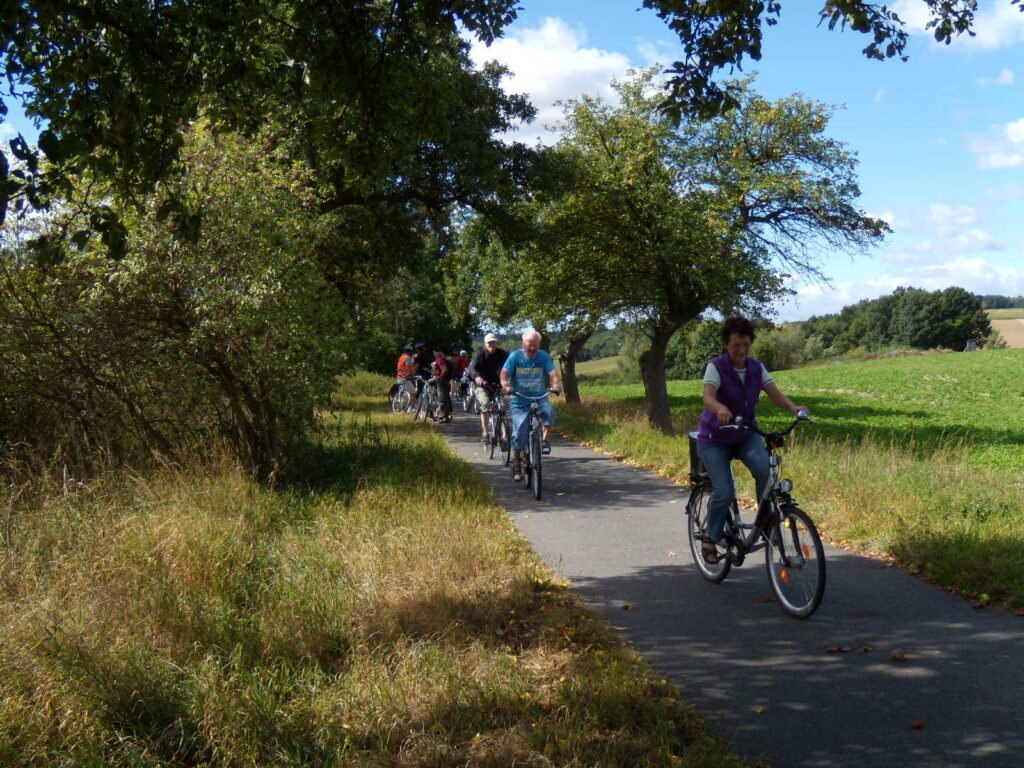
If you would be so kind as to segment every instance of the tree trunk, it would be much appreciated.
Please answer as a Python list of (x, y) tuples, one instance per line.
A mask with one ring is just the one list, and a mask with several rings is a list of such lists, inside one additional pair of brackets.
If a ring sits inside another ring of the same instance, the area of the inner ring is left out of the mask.
[(569, 339), (566, 353), (559, 356), (559, 364), (563, 389), (566, 402), (578, 405), (581, 401), (575, 368), (577, 355), (593, 332), (588, 330), (586, 333)]
[(665, 363), (667, 345), (672, 335), (677, 329), (679, 325), (663, 322), (654, 327), (654, 333), (649, 349), (640, 355), (639, 360), (648, 408), (648, 420), (650, 425), (667, 435), (671, 435), (673, 431), (667, 391)]

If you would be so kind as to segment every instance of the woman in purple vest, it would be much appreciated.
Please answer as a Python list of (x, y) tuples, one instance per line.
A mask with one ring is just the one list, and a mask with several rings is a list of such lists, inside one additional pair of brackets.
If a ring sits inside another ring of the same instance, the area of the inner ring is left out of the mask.
[(749, 354), (756, 333), (751, 322), (743, 317), (731, 317), (724, 321), (721, 331), (725, 354), (708, 362), (703, 381), (703, 402), (705, 407), (698, 426), (699, 453), (713, 485), (713, 492), (708, 505), (708, 525), (703, 539), (702, 552), (707, 562), (714, 563), (720, 558), (715, 545), (722, 539), (728, 507), (736, 495), (731, 466), (732, 459), (738, 458), (747, 466), (755, 480), (758, 500), (764, 496), (769, 476), (768, 455), (762, 439), (749, 428), (737, 428), (731, 424), (736, 415), (756, 424), (755, 408), (762, 389), (777, 406), (793, 413), (808, 412), (807, 408), (795, 405), (778, 387), (765, 367)]

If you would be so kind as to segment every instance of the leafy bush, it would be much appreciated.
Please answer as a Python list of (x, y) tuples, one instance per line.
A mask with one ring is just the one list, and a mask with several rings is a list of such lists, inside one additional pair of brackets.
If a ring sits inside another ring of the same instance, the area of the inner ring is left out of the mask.
[[(239, 458), (268, 477), (285, 465), (290, 448), (303, 440), (314, 402), (326, 400), (341, 364), (341, 297), (319, 271), (314, 247), (322, 221), (317, 214), (310, 175), (299, 166), (277, 162), (271, 145), (211, 134), (198, 127), (185, 137), (183, 174), (167, 199), (154, 198), (119, 213), (130, 234), (124, 258), (113, 261), (100, 239), (80, 240), (50, 260), (40, 258), (39, 243), (71, 225), (93, 203), (83, 191), (77, 204), (6, 247), (0, 269), (0, 322), (6, 342), (0, 350), (0, 367), (7, 372), (0, 426), (7, 439), (33, 446), (40, 453), (87, 460), (98, 452), (117, 459), (156, 450), (167, 454), (217, 435), (229, 438)], [(201, 205), (205, 212), (201, 228), (183, 237), (182, 227), (200, 226), (175, 207), (184, 199)]]

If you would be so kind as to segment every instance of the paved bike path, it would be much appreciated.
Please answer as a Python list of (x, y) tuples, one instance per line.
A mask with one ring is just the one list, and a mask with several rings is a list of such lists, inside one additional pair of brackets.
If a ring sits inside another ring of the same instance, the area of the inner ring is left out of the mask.
[[(538, 503), (498, 460), (489, 460), (479, 439), (479, 416), (456, 413), (454, 423), (438, 426), (455, 450), (495, 489), (496, 496), (544, 562), (566, 578), (591, 607), (604, 614), (662, 675), (679, 686), (737, 750), (775, 768), (968, 768), (1024, 767), (1024, 618), (1006, 612), (973, 608), (969, 602), (929, 586), (897, 568), (827, 545), (827, 582), (823, 604), (810, 620), (791, 619), (772, 601), (762, 554), (757, 553), (719, 585), (704, 582), (693, 564), (685, 538), (686, 488), (553, 434), (553, 454), (543, 462), (543, 498)], [(896, 648), (906, 655), (902, 664), (890, 658)], [(825, 652), (838, 646), (851, 652)]]

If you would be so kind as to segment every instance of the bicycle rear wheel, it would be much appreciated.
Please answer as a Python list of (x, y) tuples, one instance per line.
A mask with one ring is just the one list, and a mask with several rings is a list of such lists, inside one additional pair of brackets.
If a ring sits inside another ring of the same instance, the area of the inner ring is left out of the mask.
[(401, 389), (392, 397), (391, 406), (394, 413), (402, 413), (406, 411), (411, 401), (410, 393), (406, 389)]
[(503, 431), (503, 441), (502, 445), (503, 457), (503, 465), (508, 466), (511, 462), (512, 450), (511, 427), (510, 418), (507, 413), (503, 413), (500, 419)]
[(731, 569), (731, 562), (725, 547), (720, 543), (717, 548), (718, 558), (717, 563), (710, 563), (705, 559), (702, 549), (702, 541), (707, 525), (707, 507), (712, 491), (711, 485), (705, 482), (692, 487), (686, 507), (687, 523), (687, 536), (693, 560), (703, 578), (712, 582), (717, 583), (725, 579)]
[(530, 457), (531, 471), (533, 483), (533, 488), (535, 499), (540, 500), (542, 491), (542, 428), (539, 422), (534, 424), (533, 428), (530, 433), (530, 441), (529, 445)]
[(781, 515), (767, 532), (766, 563), (770, 583), (775, 596), (786, 613), (797, 618), (807, 618), (816, 610), (822, 599), (825, 585), (826, 573), (823, 545), (815, 526), (807, 514), (794, 504), (786, 504), (781, 507)]

